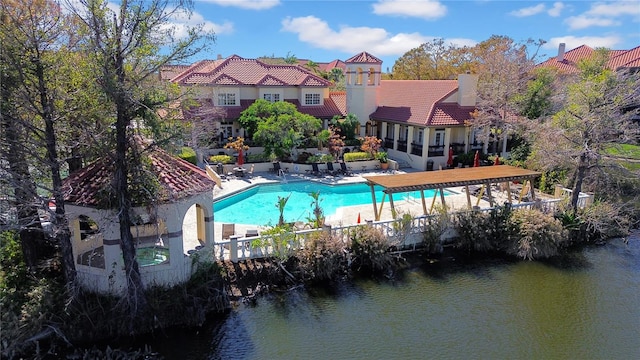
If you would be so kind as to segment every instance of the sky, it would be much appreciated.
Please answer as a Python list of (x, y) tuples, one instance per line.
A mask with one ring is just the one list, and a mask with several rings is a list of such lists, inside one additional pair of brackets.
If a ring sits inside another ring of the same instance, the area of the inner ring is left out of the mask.
[(395, 61), (409, 50), (432, 40), (442, 38), (448, 44), (472, 46), (495, 35), (507, 36), (518, 42), (541, 39), (547, 41), (539, 53), (540, 61), (556, 55), (559, 43), (565, 43), (568, 50), (584, 45), (614, 49), (629, 49), (640, 46), (640, 0), (604, 1), (536, 1), (472, 0), (463, 1), (421, 0), (195, 0), (194, 11), (190, 19), (176, 19), (176, 25), (202, 23), (207, 30), (215, 32), (215, 40), (206, 52), (200, 54), (196, 60), (236, 55), (246, 58), (266, 56), (284, 57), (289, 56), (321, 62), (329, 62), (336, 59), (344, 60), (365, 50), (383, 61), (383, 70), (392, 68)]

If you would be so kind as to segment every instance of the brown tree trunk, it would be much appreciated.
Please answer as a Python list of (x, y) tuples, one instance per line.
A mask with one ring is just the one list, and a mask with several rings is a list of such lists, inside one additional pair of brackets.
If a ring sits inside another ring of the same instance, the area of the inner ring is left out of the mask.
[(577, 211), (579, 195), (580, 194), (583, 181), (586, 175), (587, 167), (588, 169), (587, 154), (584, 152), (582, 152), (579, 159), (579, 163), (576, 171), (575, 178), (575, 183), (572, 192), (571, 201), (570, 205), (574, 215)]

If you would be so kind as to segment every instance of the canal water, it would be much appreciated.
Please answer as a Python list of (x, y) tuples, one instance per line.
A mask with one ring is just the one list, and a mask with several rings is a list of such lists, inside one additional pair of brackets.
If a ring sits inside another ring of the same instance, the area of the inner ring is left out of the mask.
[(450, 260), (406, 272), (403, 277), (394, 281), (359, 280), (330, 290), (297, 289), (258, 298), (256, 305), (241, 305), (230, 313), (198, 330), (169, 333), (150, 342), (151, 348), (169, 359), (513, 359), (640, 359), (640, 232), (627, 241), (615, 240), (605, 246), (591, 247), (555, 262), (529, 262), (477, 261), (471, 264)]

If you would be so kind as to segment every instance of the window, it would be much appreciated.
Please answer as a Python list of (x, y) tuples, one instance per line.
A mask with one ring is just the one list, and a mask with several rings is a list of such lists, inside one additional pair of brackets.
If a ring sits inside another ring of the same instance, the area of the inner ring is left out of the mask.
[(443, 130), (436, 130), (435, 133), (435, 141), (434, 145), (436, 145), (440, 146), (444, 145), (444, 139), (445, 131)]
[(307, 105), (320, 105), (320, 94), (314, 93), (316, 94), (305, 94), (305, 100), (304, 104)]
[(264, 100), (266, 100), (270, 102), (275, 102), (280, 101), (280, 94), (274, 93), (275, 94), (265, 93), (263, 96)]
[(228, 106), (237, 105), (236, 100), (236, 94), (232, 93), (220, 93), (222, 94), (218, 94), (218, 106)]

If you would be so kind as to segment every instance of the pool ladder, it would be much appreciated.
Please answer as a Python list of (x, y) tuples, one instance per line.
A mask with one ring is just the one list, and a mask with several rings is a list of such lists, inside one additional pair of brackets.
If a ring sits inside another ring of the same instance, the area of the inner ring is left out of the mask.
[(283, 184), (284, 183), (287, 183), (286, 174), (285, 176), (285, 171), (283, 169), (279, 169), (278, 174), (282, 179)]

